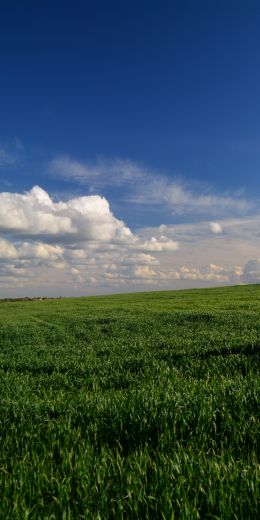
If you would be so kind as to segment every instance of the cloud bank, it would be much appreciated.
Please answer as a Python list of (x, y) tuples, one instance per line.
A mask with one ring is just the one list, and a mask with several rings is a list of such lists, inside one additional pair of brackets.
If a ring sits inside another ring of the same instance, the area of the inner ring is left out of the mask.
[(56, 201), (42, 188), (35, 186), (30, 191), (23, 193), (0, 192), (0, 296), (22, 294), (35, 294), (58, 295), (87, 294), (152, 289), (168, 289), (239, 283), (256, 283), (260, 281), (260, 260), (259, 256), (260, 234), (260, 216), (221, 219), (145, 228), (134, 231), (112, 213), (107, 199), (98, 195), (91, 195)]
[(51, 287), (54, 280), (57, 285), (78, 287), (84, 284), (85, 288), (94, 285), (131, 283), (132, 278), (147, 277), (147, 273), (154, 274), (152, 268), (147, 266), (158, 265), (158, 258), (147, 253), (154, 252), (159, 254), (165, 251), (174, 251), (178, 249), (177, 242), (161, 235), (156, 238), (152, 236), (144, 239), (130, 230), (123, 222), (114, 216), (106, 199), (98, 195), (84, 196), (62, 201), (54, 201), (47, 192), (38, 186), (34, 186), (30, 191), (24, 193), (0, 192), (0, 287), (14, 287), (35, 285), (40, 291), (42, 286)]

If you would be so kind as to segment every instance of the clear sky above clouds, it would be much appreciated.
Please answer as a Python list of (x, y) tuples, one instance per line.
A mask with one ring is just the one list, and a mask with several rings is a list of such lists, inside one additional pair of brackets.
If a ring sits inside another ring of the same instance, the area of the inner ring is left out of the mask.
[(135, 0), (127, 1), (5, 0), (0, 5), (0, 60), (1, 64), (0, 101), (0, 297), (31, 294), (68, 295), (258, 282), (260, 278), (260, 175), (260, 2), (252, 0), (196, 0)]

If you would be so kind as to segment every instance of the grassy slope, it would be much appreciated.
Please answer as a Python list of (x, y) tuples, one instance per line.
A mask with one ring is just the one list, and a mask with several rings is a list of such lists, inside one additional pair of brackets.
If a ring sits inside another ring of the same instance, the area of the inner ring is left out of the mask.
[(165, 519), (242, 519), (255, 520), (259, 514), (259, 425), (257, 413), (259, 397), (260, 289), (257, 285), (219, 289), (148, 293), (34, 302), (0, 303), (0, 442), (0, 519), (5, 519), (126, 519), (154, 518)]

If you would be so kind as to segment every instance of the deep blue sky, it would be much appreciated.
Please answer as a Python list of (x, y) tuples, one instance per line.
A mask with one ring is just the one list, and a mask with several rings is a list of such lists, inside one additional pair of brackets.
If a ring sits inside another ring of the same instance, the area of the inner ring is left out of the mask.
[[(7, 174), (21, 184), (21, 174), (26, 188), (35, 181), (42, 184), (44, 180), (36, 178), (44, 168), (43, 164), (58, 154), (67, 154), (79, 160), (95, 161), (96, 156), (129, 158), (157, 171), (190, 179), (210, 182), (219, 190), (245, 187), (248, 193), (259, 193), (260, 135), (259, 111), (260, 107), (260, 2), (251, 0), (197, 1), (131, 0), (111, 1), (3, 0), (1, 4), (0, 29), (1, 92), (0, 99), (0, 144), (9, 148), (15, 137), (21, 141), (26, 151), (26, 160)], [(54, 187), (46, 177), (44, 188)], [(1, 170), (2, 179), (6, 174)]]
[(260, 282), (259, 236), (260, 156), (260, 0), (0, 0), (0, 295), (55, 294), (88, 294), (132, 290), (201, 286), (215, 284)]

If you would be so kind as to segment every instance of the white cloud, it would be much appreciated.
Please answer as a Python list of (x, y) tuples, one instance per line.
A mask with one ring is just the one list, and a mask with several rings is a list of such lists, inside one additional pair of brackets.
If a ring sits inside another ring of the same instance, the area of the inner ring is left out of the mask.
[(4, 259), (16, 258), (17, 254), (17, 251), (13, 244), (12, 244), (8, 241), (2, 238), (0, 238), (0, 261)]
[(136, 253), (136, 250), (133, 248), (128, 248), (126, 252), (123, 254), (119, 252), (115, 253), (115, 252), (112, 253), (113, 257), (117, 259), (117, 266), (119, 262), (120, 262), (124, 264), (126, 266), (134, 264), (134, 265), (139, 264), (143, 265), (148, 264), (159, 265), (160, 262), (153, 256), (149, 254), (143, 253)]
[(176, 251), (177, 250), (179, 246), (177, 242), (172, 240), (168, 240), (165, 236), (161, 235), (158, 239), (154, 237), (140, 244), (140, 248), (145, 251), (152, 252), (174, 251)]
[(255, 283), (253, 282), (259, 283), (260, 279), (260, 258), (255, 258), (257, 259), (252, 259), (247, 262), (244, 268), (244, 273), (243, 271), (244, 279), (245, 281), (251, 283)]
[(217, 222), (210, 222), (209, 225), (209, 227), (212, 232), (212, 233), (217, 234), (222, 233), (223, 229), (221, 225)]
[(142, 266), (139, 266), (134, 269), (134, 276), (138, 278), (147, 278), (149, 279), (155, 276), (156, 276), (156, 272), (146, 265)]
[[(67, 180), (86, 185), (91, 189), (108, 186), (125, 187), (127, 184), (127, 194), (123, 192), (123, 197), (128, 203), (141, 204), (147, 207), (157, 205), (163, 213), (171, 211), (173, 215), (210, 215), (219, 218), (232, 215), (244, 215), (255, 207), (255, 203), (242, 197), (241, 192), (234, 193), (216, 194), (213, 190), (203, 186), (198, 187), (183, 181), (175, 177), (151, 171), (143, 166), (130, 160), (118, 159), (109, 160), (105, 159), (99, 159), (94, 163), (80, 162), (65, 155), (54, 158), (49, 164), (48, 172), (52, 175), (58, 176)], [(221, 232), (212, 229), (213, 233)]]
[[(198, 241), (206, 240), (210, 241), (210, 249), (212, 249), (214, 242), (223, 243), (222, 247), (231, 241), (238, 241), (242, 245), (244, 241), (256, 244), (259, 248), (260, 234), (260, 214), (255, 214), (249, 217), (233, 218), (223, 219), (216, 222), (210, 222), (206, 220), (183, 223), (153, 227), (147, 227), (139, 231), (144, 241), (148, 235), (159, 238), (162, 232), (167, 236), (169, 241), (173, 239), (183, 246), (184, 242), (188, 244), (193, 242), (198, 244)], [(212, 233), (219, 237), (212, 237)], [(204, 253), (208, 249), (204, 247)], [(218, 251), (220, 246), (217, 245)]]
[(107, 200), (97, 195), (77, 198), (56, 202), (45, 191), (35, 186), (31, 191), (23, 194), (15, 193), (0, 193), (0, 288), (7, 287), (6, 292), (19, 288), (20, 294), (76, 294), (138, 290), (146, 289), (148, 283), (150, 289), (168, 289), (252, 282), (260, 280), (260, 261), (259, 257), (260, 235), (260, 215), (243, 218), (196, 222), (188, 224), (163, 225), (139, 230), (137, 234), (133, 233), (124, 223), (112, 214)]
[(8, 193), (0, 193), (0, 231), (3, 233), (9, 233), (16, 237), (20, 236), (29, 237), (47, 238), (54, 237), (59, 241), (86, 241), (91, 240), (100, 242), (113, 240), (118, 241), (130, 240), (132, 236), (130, 229), (124, 226), (123, 222), (115, 218), (110, 210), (108, 202), (106, 199), (97, 195), (93, 196), (88, 196), (71, 199), (66, 202), (54, 202), (44, 190), (36, 185), (31, 191), (24, 194)]
[(131, 198), (132, 202), (140, 204), (158, 204), (171, 209), (173, 215), (193, 214), (196, 215), (213, 215), (219, 217), (232, 214), (245, 214), (254, 207), (254, 203), (243, 198), (229, 195), (219, 195), (206, 191), (195, 189), (184, 184), (178, 180), (171, 180), (162, 176), (153, 176), (150, 181), (145, 190), (138, 190), (135, 195)]
[(29, 259), (52, 260), (56, 260), (63, 257), (64, 250), (65, 249), (57, 245), (53, 245), (42, 243), (31, 243), (25, 242), (19, 247), (17, 247), (17, 256), (22, 259)]
[(97, 195), (74, 198), (66, 201), (55, 202), (46, 191), (36, 186), (31, 191), (22, 194), (8, 192), (0, 193), (0, 229), (2, 236), (0, 240), (0, 286), (13, 287), (17, 278), (20, 288), (24, 284), (31, 292), (36, 283), (40, 291), (54, 290), (54, 286), (64, 289), (73, 286), (81, 291), (85, 287), (110, 287), (129, 286), (137, 280), (142, 279), (146, 283), (159, 277), (158, 270), (160, 262), (157, 256), (166, 251), (170, 254), (178, 248), (176, 242), (162, 235), (156, 238), (148, 235), (144, 241), (141, 236), (136, 235), (111, 213), (107, 200)]
[(241, 266), (227, 266), (227, 267), (214, 264), (210, 264), (201, 268), (193, 267), (182, 266), (179, 270), (174, 273), (174, 277), (179, 280), (189, 280), (213, 282), (232, 282), (239, 281), (239, 279), (243, 273), (243, 270)]
[(111, 160), (104, 159), (100, 159), (95, 163), (80, 162), (65, 155), (59, 156), (52, 160), (49, 165), (49, 172), (53, 175), (59, 176), (65, 179), (74, 181), (85, 184), (87, 183), (96, 186), (114, 185), (119, 186), (140, 180), (145, 178), (147, 174), (146, 170), (142, 167), (130, 160), (115, 159)]

